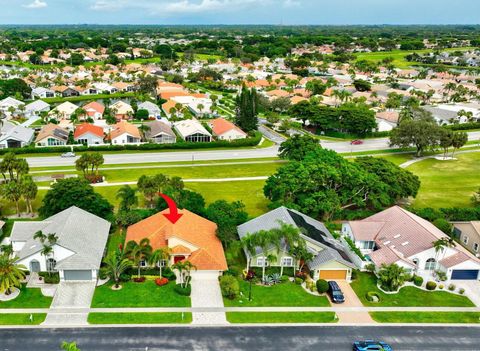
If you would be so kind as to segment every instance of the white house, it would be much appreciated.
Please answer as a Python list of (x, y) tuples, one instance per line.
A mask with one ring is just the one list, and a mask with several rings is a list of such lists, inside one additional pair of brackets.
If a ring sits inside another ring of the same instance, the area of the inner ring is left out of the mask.
[(52, 110), (50, 111), (48, 115), (52, 118), (59, 119), (57, 120), (64, 119), (70, 119), (72, 114), (78, 109), (78, 106), (70, 102), (67, 101), (59, 105)]
[(222, 118), (218, 118), (207, 122), (212, 131), (214, 136), (220, 140), (225, 140), (230, 141), (240, 139), (245, 139), (248, 135), (238, 127), (229, 121)]
[[(25, 265), (30, 272), (51, 271), (58, 271), (61, 281), (96, 281), (110, 229), (110, 222), (77, 207), (73, 206), (42, 221), (16, 221), (13, 226), (10, 240), (12, 244), (14, 255), (18, 257), (17, 264)], [(57, 238), (56, 243), (34, 238), (35, 234), (40, 231), (45, 235), (54, 234)], [(49, 255), (43, 255), (42, 251), (45, 246), (50, 246), (52, 251)]]
[(138, 144), (141, 140), (141, 136), (139, 130), (135, 125), (131, 124), (126, 121), (122, 120), (113, 126), (113, 129), (110, 131), (109, 136), (112, 144)]
[(102, 127), (86, 123), (78, 125), (75, 129), (74, 136), (74, 140), (83, 144), (88, 145), (99, 145), (104, 144), (104, 131)]
[(199, 115), (210, 114), (213, 112), (211, 111), (212, 105), (212, 101), (210, 98), (202, 97), (198, 97), (191, 95), (185, 96), (172, 96), (171, 100), (186, 106), (191, 112), (197, 116)]
[(449, 280), (478, 280), (480, 275), (480, 260), (473, 255), (460, 245), (455, 244), (451, 247), (445, 247), (440, 251), (436, 252), (433, 243), (448, 236), (431, 223), (398, 206), (394, 206), (362, 220), (342, 223), (342, 234), (350, 238), (366, 257), (370, 261), (378, 268), (383, 264), (389, 265), (394, 263), (415, 274), (431, 278), (432, 273), (437, 270), (445, 272)]
[(27, 146), (33, 141), (34, 137), (34, 130), (20, 125), (13, 125), (5, 123), (1, 130), (0, 135), (0, 148), (18, 148), (22, 147)]
[(33, 88), (31, 93), (32, 99), (39, 98), (50, 98), (55, 97), (55, 91), (42, 87), (36, 87), (38, 88)]
[(11, 118), (13, 114), (14, 114), (19, 111), (22, 107), (23, 106), (25, 106), (25, 103), (16, 99), (11, 97), (8, 97), (0, 101), (0, 111), (2, 111), (6, 114), (7, 118)]
[(174, 129), (185, 141), (190, 142), (210, 142), (212, 137), (212, 136), (203, 126), (197, 119), (194, 118), (189, 120), (185, 120), (174, 123)]
[(156, 104), (152, 102), (148, 101), (145, 101), (138, 105), (138, 109), (140, 110), (141, 109), (147, 110), (149, 114), (149, 118), (156, 118), (160, 116), (161, 115), (161, 111), (160, 107)]
[(42, 112), (46, 112), (50, 111), (50, 105), (47, 103), (41, 100), (37, 100), (25, 106), (25, 114), (27, 118), (30, 118), (39, 116)]

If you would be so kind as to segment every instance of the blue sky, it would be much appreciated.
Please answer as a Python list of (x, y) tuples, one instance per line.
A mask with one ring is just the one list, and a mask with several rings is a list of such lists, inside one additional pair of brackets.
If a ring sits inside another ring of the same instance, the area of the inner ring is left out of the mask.
[(283, 24), (287, 25), (306, 24), (473, 24), (480, 23), (480, 1), (475, 0), (326, 0), (0, 0), (0, 24), (78, 24), (82, 23), (97, 24)]

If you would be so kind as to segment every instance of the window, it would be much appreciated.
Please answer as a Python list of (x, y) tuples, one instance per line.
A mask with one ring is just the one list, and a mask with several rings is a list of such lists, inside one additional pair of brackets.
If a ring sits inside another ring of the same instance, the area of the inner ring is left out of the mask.
[(426, 262), (425, 266), (425, 270), (434, 270), (436, 265), (436, 262), (434, 258), (429, 258)]
[(263, 257), (258, 257), (257, 260), (257, 266), (263, 267), (265, 264), (265, 258)]
[(140, 261), (140, 266), (142, 267), (146, 267), (147, 266), (146, 259), (145, 261), (144, 259)]
[(288, 267), (293, 266), (293, 261), (292, 257), (283, 257), (282, 260), (282, 264), (283, 266), (287, 266)]
[(164, 267), (168, 264), (166, 264), (167, 262), (166, 260), (162, 260), (158, 262), (157, 263), (157, 267)]
[(479, 243), (478, 245), (478, 243), (474, 243), (473, 248), (474, 251), (477, 252), (478, 252)]
[(463, 242), (464, 244), (468, 244), (468, 236), (465, 235), (463, 238)]
[(414, 258), (412, 261), (417, 267), (419, 263), (419, 259), (417, 258)]
[(51, 272), (55, 271), (56, 260), (52, 258), (48, 258), (46, 262), (46, 266), (47, 272)]

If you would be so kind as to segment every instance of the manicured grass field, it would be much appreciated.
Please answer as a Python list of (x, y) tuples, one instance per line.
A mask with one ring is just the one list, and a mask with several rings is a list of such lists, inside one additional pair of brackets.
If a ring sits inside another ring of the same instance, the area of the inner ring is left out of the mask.
[(192, 314), (190, 313), (173, 312), (167, 313), (95, 313), (97, 312), (88, 314), (88, 323), (93, 324), (188, 324), (192, 322)]
[(480, 152), (471, 152), (473, 153), (458, 154), (453, 156), (458, 160), (441, 161), (433, 159), (427, 159), (411, 165), (406, 169), (420, 177), (421, 183), (420, 190), (413, 204), (416, 207), (432, 207), (436, 208), (447, 207), (468, 207), (472, 205), (470, 199), (473, 194), (480, 186)]
[(456, 312), (370, 312), (371, 317), (376, 321), (380, 323), (480, 323), (480, 313), (474, 312), (464, 312), (460, 313)]
[[(373, 274), (360, 272), (358, 278), (350, 284), (361, 301), (363, 305), (367, 306), (400, 307), (472, 307), (476, 306), (465, 296), (461, 296), (444, 291), (426, 291), (410, 286), (404, 287), (396, 294), (385, 294), (378, 289), (376, 283), (376, 278)], [(370, 302), (366, 299), (366, 294), (371, 291), (377, 293), (381, 300), (378, 303)]]
[(112, 284), (108, 283), (102, 286), (96, 288), (92, 303), (92, 307), (101, 308), (124, 307), (190, 307), (190, 297), (182, 296), (178, 294), (173, 290), (175, 283), (171, 282), (164, 286), (160, 287), (156, 285), (154, 281), (148, 280), (142, 283), (138, 283), (132, 282), (122, 283), (123, 289), (116, 291), (111, 289)]
[(300, 286), (290, 282), (286, 282), (271, 286), (264, 286), (252, 284), (252, 301), (248, 301), (249, 291), (249, 284), (241, 279), (240, 284), (240, 288), (243, 295), (233, 301), (224, 297), (224, 306), (229, 307), (303, 307), (307, 306), (324, 307), (330, 306), (328, 299), (324, 296), (317, 296), (309, 294)]
[(334, 312), (226, 312), (227, 320), (231, 323), (334, 323), (338, 321)]
[(52, 297), (47, 297), (42, 294), (40, 288), (27, 288), (23, 283), (20, 294), (16, 299), (10, 301), (0, 302), (0, 309), (7, 308), (49, 308), (52, 301)]
[(44, 321), (46, 317), (46, 313), (34, 313), (32, 315), (33, 321), (30, 321), (30, 314), (0, 314), (0, 325), (39, 325)]

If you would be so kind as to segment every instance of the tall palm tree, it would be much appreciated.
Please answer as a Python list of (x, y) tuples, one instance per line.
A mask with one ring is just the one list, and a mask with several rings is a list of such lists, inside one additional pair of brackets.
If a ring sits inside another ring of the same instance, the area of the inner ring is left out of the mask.
[[(277, 241), (281, 246), (282, 252), (288, 252), (290, 247), (293, 247), (300, 239), (301, 241), (299, 229), (291, 225), (281, 222), (279, 228), (273, 229), (274, 234), (273, 234)], [(284, 269), (282, 256), (280, 259), (281, 271), (280, 275), (283, 275), (283, 269)]]
[(22, 195), (25, 200), (27, 208), (27, 210), (32, 216), (33, 214), (33, 208), (32, 203), (33, 201), (36, 197), (38, 192), (38, 188), (36, 184), (31, 176), (26, 175), (21, 178), (20, 182), (20, 186)]
[(19, 205), (22, 194), (20, 184), (16, 181), (11, 181), (5, 184), (4, 184), (1, 190), (3, 191), (1, 191), (3, 195), (7, 200), (15, 203), (16, 212), (18, 217), (20, 217), (20, 205)]
[(21, 282), (25, 277), (25, 271), (28, 269), (24, 266), (15, 264), (19, 257), (13, 257), (13, 258), (6, 254), (2, 254), (0, 257), (0, 292), (4, 292), (6, 296), (11, 294), (11, 289), (15, 287), (21, 288)]
[(254, 235), (254, 245), (261, 248), (263, 257), (262, 272), (262, 281), (266, 280), (265, 279), (265, 272), (268, 262), (267, 258), (269, 249), (271, 249), (271, 246), (274, 245), (275, 240), (274, 236), (271, 231), (262, 230), (257, 232)]
[(133, 188), (128, 185), (124, 185), (117, 191), (116, 195), (116, 199), (120, 199), (120, 210), (129, 211), (133, 207), (138, 205), (138, 199), (136, 195), (136, 189)]
[(157, 249), (152, 252), (149, 258), (149, 263), (152, 265), (158, 265), (159, 271), (159, 278), (163, 277), (162, 276), (162, 262), (163, 260), (167, 260), (170, 256), (171, 250), (167, 247), (163, 247)]
[(250, 265), (251, 257), (255, 255), (256, 254), (255, 250), (256, 248), (254, 240), (254, 234), (247, 233), (247, 235), (246, 235), (240, 239), (240, 246), (246, 253), (247, 258), (247, 262), (246, 271), (248, 272), (250, 269)]
[(132, 240), (127, 243), (126, 252), (129, 257), (138, 268), (138, 279), (140, 276), (141, 261), (148, 259), (152, 251), (152, 247), (150, 246), (150, 242), (148, 238), (144, 238), (138, 243)]
[(141, 141), (146, 141), (146, 136), (145, 138), (146, 132), (147, 132), (151, 130), (150, 126), (146, 125), (142, 123), (138, 128), (139, 131), (141, 135)]

